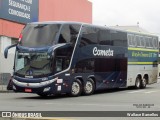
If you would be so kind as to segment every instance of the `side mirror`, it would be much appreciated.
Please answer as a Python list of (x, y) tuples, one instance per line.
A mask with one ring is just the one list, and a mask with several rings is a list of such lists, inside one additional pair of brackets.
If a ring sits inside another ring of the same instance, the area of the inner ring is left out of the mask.
[(7, 60), (8, 54), (8, 50), (13, 47), (17, 46), (17, 44), (12, 44), (14, 45), (11, 45), (5, 48), (4, 52), (4, 56)]
[(8, 54), (8, 46), (4, 51), (4, 56), (7, 60)]

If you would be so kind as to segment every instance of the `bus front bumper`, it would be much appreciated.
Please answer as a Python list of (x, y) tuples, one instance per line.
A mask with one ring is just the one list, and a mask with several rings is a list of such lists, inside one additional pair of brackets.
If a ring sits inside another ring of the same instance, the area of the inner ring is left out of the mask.
[(31, 83), (21, 82), (17, 80), (13, 79), (12, 78), (13, 84), (13, 89), (15, 92), (19, 92), (32, 93), (43, 93), (52, 94), (56, 94), (63, 91), (62, 90), (61, 87), (62, 89), (63, 80), (62, 83), (60, 83), (56, 84), (56, 82), (58, 78), (56, 78), (54, 79), (45, 81), (38, 83)]

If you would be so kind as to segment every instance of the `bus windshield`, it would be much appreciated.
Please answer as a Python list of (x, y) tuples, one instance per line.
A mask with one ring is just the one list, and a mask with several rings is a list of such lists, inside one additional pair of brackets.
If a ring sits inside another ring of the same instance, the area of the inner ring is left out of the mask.
[(60, 29), (60, 25), (62, 24), (28, 24), (24, 29), (22, 33), (22, 37), (21, 40), (20, 45), (27, 47), (40, 47), (51, 46), (53, 45), (55, 40), (56, 40), (57, 33), (58, 33)]
[(21, 53), (17, 52), (15, 66), (15, 73), (20, 75), (29, 76), (37, 76), (41, 75), (46, 76), (52, 73), (50, 65), (50, 57), (46, 54), (48, 53)]

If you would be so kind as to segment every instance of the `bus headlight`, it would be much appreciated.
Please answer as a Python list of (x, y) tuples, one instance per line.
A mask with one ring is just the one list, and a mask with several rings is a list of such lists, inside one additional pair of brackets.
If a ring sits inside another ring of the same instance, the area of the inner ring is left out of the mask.
[(44, 88), (43, 92), (46, 92), (50, 90), (50, 87), (45, 87), (47, 88)]

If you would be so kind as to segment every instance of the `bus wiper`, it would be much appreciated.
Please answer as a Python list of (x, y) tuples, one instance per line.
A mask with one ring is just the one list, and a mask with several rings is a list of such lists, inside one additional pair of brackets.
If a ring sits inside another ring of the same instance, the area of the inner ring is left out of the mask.
[(44, 69), (49, 63), (49, 62), (40, 67), (39, 65), (38, 67), (36, 66), (30, 65), (30, 68), (37, 69)]

